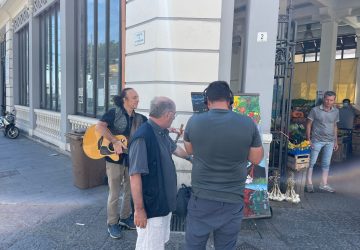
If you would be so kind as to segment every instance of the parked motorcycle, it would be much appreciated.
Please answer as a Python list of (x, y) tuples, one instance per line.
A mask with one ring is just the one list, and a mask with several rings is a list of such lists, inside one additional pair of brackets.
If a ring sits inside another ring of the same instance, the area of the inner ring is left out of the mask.
[(0, 116), (0, 129), (4, 129), (4, 135), (8, 137), (9, 138), (14, 139), (18, 137), (20, 132), (19, 133), (19, 129), (15, 126), (15, 120), (16, 116), (15, 115), (15, 111), (13, 110), (12, 112), (8, 112), (6, 111), (4, 116)]

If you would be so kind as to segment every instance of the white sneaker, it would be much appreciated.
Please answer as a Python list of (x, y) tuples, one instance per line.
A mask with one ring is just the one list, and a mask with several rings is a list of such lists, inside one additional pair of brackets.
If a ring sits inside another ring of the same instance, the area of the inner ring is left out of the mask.
[(336, 192), (335, 191), (332, 187), (327, 184), (328, 185), (324, 185), (320, 184), (319, 189), (332, 193)]

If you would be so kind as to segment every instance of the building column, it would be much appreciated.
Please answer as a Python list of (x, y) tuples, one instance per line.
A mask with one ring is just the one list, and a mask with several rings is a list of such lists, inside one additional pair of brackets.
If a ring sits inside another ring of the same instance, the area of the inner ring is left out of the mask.
[(360, 29), (358, 29), (356, 30), (357, 40), (357, 45), (355, 57), (356, 57), (358, 61), (357, 62), (356, 80), (355, 91), (355, 104), (359, 109), (360, 107)]
[(76, 76), (75, 65), (76, 59), (75, 40), (76, 42), (74, 24), (76, 23), (75, 16), (75, 1), (61, 0), (60, 3), (61, 43), (61, 63), (60, 61), (61, 69), (61, 122), (60, 126), (61, 142), (60, 148), (66, 151), (66, 133), (71, 130), (71, 125), (68, 119), (68, 115), (75, 114), (75, 82)]
[(6, 109), (7, 111), (11, 111), (14, 107), (14, 92), (13, 85), (14, 87), (13, 74), (13, 38), (14, 34), (13, 29), (13, 20), (11, 19), (10, 18), (6, 25), (6, 54), (5, 71), (6, 99)]
[(261, 115), (261, 128), (264, 150), (265, 159), (268, 165), (269, 158), (270, 144), (272, 140), (272, 134), (270, 133), (273, 90), (275, 63), (275, 57), (279, 8), (279, 0), (270, 1), (256, 0), (248, 1), (247, 12), (245, 47), (245, 60), (243, 76), (244, 82), (242, 88), (242, 92), (247, 93), (255, 93), (259, 94), (260, 109)]
[(221, 22), (220, 25), (220, 45), (219, 64), (219, 68), (218, 79), (226, 81), (230, 84), (231, 76), (231, 70), (232, 48), (233, 34), (234, 12), (234, 0), (222, 0)]
[(29, 135), (32, 136), (36, 127), (36, 118), (34, 110), (40, 108), (40, 51), (42, 50), (40, 47), (40, 23), (39, 18), (33, 16), (33, 3), (29, 1), (29, 116), (30, 114), (29, 121)]
[(336, 55), (337, 35), (338, 27), (338, 23), (332, 19), (322, 23), (321, 36), (321, 41), (320, 56), (318, 77), (317, 88), (317, 95), (321, 99), (324, 92), (329, 90), (333, 91), (334, 78), (334, 74)]
[(247, 33), (245, 39), (245, 54), (244, 77), (243, 75), (244, 84), (242, 89), (244, 93), (258, 93), (260, 96), (261, 118), (261, 127), (263, 133), (270, 135), (271, 116), (272, 104), (272, 98), (274, 77), (275, 59), (276, 43), (278, 22), (279, 4), (278, 0), (274, 1), (252, 0), (248, 2), (247, 15)]

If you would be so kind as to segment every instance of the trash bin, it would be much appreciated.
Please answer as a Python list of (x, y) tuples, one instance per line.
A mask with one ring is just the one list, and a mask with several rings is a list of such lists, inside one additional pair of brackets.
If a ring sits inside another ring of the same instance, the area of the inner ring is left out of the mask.
[(94, 160), (86, 156), (83, 150), (82, 145), (83, 138), (84, 132), (77, 132), (73, 131), (66, 134), (67, 138), (69, 139), (73, 169), (74, 185), (81, 189), (85, 189), (97, 186), (104, 184), (106, 173), (105, 159)]

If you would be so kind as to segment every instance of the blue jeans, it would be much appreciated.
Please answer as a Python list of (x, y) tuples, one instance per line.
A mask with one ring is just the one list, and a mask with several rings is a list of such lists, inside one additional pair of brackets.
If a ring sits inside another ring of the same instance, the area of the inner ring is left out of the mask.
[(322, 149), (322, 151), (321, 166), (323, 170), (328, 170), (330, 166), (331, 159), (334, 148), (334, 142), (312, 142), (312, 144), (313, 148), (311, 149), (310, 160), (310, 168), (313, 168), (317, 160), (319, 154)]

